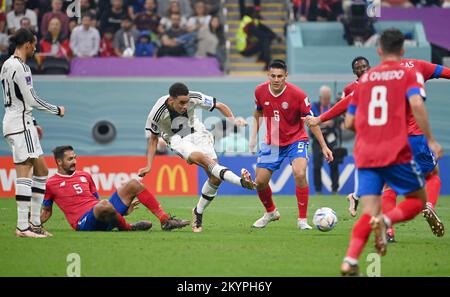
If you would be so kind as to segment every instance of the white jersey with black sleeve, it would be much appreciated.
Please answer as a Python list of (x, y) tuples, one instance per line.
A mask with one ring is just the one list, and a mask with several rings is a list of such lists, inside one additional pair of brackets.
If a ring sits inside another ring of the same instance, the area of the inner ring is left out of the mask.
[(161, 136), (165, 141), (169, 143), (172, 137), (176, 135), (180, 136), (182, 138), (192, 133), (207, 131), (203, 123), (199, 119), (195, 113), (195, 108), (201, 108), (209, 111), (213, 111), (216, 105), (216, 98), (197, 92), (189, 92), (189, 101), (187, 111), (185, 114), (180, 114), (169, 109), (167, 103), (168, 95), (159, 98), (153, 107), (148, 116), (145, 129), (147, 139), (150, 135), (150, 133)]
[(32, 74), (30, 69), (19, 57), (11, 56), (2, 66), (0, 79), (2, 84), (5, 110), (5, 114), (3, 120), (3, 134), (5, 137), (10, 135), (22, 133), (34, 125), (33, 122), (32, 110), (35, 108), (52, 114), (59, 115), (60, 111), (59, 107), (48, 103), (37, 96), (33, 88)]

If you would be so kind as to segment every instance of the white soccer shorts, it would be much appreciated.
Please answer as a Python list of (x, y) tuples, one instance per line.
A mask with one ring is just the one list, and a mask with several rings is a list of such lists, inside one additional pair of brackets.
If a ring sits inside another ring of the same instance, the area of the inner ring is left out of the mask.
[(21, 163), (25, 161), (29, 158), (39, 158), (43, 153), (37, 132), (36, 127), (32, 126), (24, 132), (7, 136), (6, 139), (11, 149), (14, 163)]
[(211, 133), (207, 131), (200, 131), (188, 135), (182, 138), (178, 135), (175, 135), (171, 138), (169, 146), (171, 149), (185, 160), (189, 162), (188, 160), (190, 155), (194, 152), (200, 152), (212, 159), (218, 159), (214, 147), (214, 139)]

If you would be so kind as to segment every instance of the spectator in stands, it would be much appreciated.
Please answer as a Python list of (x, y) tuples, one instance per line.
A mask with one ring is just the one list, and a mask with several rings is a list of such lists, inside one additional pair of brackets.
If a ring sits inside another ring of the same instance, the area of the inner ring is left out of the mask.
[(129, 16), (126, 10), (123, 5), (123, 0), (111, 0), (111, 8), (103, 12), (100, 19), (100, 31), (102, 32), (107, 28), (113, 28), (116, 32), (121, 29), (121, 24), (122, 20)]
[[(323, 154), (318, 140), (311, 134), (312, 140), (313, 158), (314, 184), (316, 192), (321, 194), (322, 188), (321, 170), (323, 165)], [(315, 116), (318, 116), (328, 110), (332, 107), (331, 101), (332, 93), (330, 87), (323, 85), (319, 91), (319, 101), (312, 104), (311, 109)], [(336, 147), (337, 141), (336, 124), (334, 120), (330, 120), (321, 124), (320, 127), (323, 135), (328, 147), (332, 150)], [(332, 186), (332, 192), (335, 193), (339, 190), (339, 176), (338, 163), (334, 161), (329, 164), (331, 174)]]
[(41, 47), (41, 53), (45, 56), (51, 56), (57, 58), (63, 58), (67, 60), (71, 58), (72, 54), (70, 47), (70, 43), (67, 37), (62, 30), (62, 25), (60, 20), (58, 17), (54, 17), (49, 21), (47, 34), (43, 38), (40, 43)]
[(122, 20), (121, 29), (115, 33), (114, 38), (113, 45), (116, 55), (120, 57), (130, 57), (134, 56), (136, 43), (139, 37), (139, 31), (133, 28), (133, 23), (131, 18), (127, 17)]
[(25, 0), (26, 4), (25, 5), (26, 8), (31, 10), (35, 13), (39, 20), (45, 12), (47, 12), (51, 10), (51, 5), (48, 0)]
[(240, 53), (242, 55), (246, 57), (258, 54), (258, 61), (265, 63), (265, 69), (266, 69), (271, 60), (271, 45), (274, 38), (280, 41), (283, 39), (278, 36), (268, 27), (261, 23), (259, 12), (254, 10), (252, 7), (248, 7), (247, 13), (241, 21), (236, 37), (237, 43), (237, 49)]
[(75, 56), (80, 57), (92, 57), (97, 55), (99, 50), (100, 39), (100, 35), (98, 30), (91, 26), (91, 22), (92, 18), (89, 14), (82, 16), (82, 24), (76, 27), (73, 31), (70, 38), (70, 45), (73, 52)]
[(20, 28), (23, 28), (31, 31), (35, 34), (38, 33), (34, 30), (36, 29), (31, 25), (31, 20), (27, 17), (23, 17), (20, 21)]
[(20, 20), (25, 17), (29, 19), (34, 32), (36, 32), (37, 28), (37, 18), (36, 13), (32, 10), (26, 9), (25, 4), (25, 0), (14, 0), (13, 5), (13, 10), (7, 14), (7, 23), (9, 34), (13, 34), (17, 30), (20, 28)]
[(92, 0), (80, 0), (80, 9), (81, 15), (88, 14), (94, 16), (97, 14), (96, 3)]
[(159, 15), (168, 17), (169, 18), (171, 13), (174, 12), (178, 13), (182, 15), (182, 17), (186, 18), (192, 14), (192, 10), (191, 3), (189, 0), (162, 0), (164, 1), (159, 0), (158, 3), (157, 7), (157, 11)]
[(357, 2), (355, 1), (350, 7), (349, 13), (344, 16), (341, 20), (344, 27), (344, 37), (347, 41), (349, 45), (358, 46), (375, 46), (378, 36), (376, 33), (374, 26), (375, 19), (368, 17), (366, 10), (366, 3), (362, 1)]
[(160, 34), (158, 28), (160, 24), (161, 17), (156, 14), (156, 5), (155, 0), (146, 0), (144, 6), (144, 11), (137, 14), (134, 21), (138, 30), (142, 31), (149, 30), (152, 34), (156, 35)]
[(63, 0), (52, 0), (52, 11), (44, 14), (41, 21), (41, 32), (40, 32), (42, 36), (46, 36), (47, 35), (49, 23), (51, 19), (55, 18), (55, 17), (59, 19), (61, 24), (61, 30), (67, 37), (69, 30), (69, 18), (66, 13), (62, 11), (63, 4)]
[(156, 52), (155, 47), (152, 41), (151, 33), (148, 31), (142, 31), (139, 36), (138, 38), (138, 42), (136, 43), (136, 47), (135, 56), (138, 57), (151, 57), (155, 56)]
[(293, 4), (295, 19), (301, 22), (314, 21), (316, 21), (319, 13), (318, 4), (318, 0), (293, 0)]
[(9, 50), (8, 52), (9, 44), (9, 40), (8, 36), (5, 32), (5, 28), (6, 22), (4, 21), (0, 21), (0, 63), (2, 63), (7, 59), (9, 58)]
[(187, 24), (187, 30), (190, 32), (197, 31), (203, 26), (208, 26), (210, 22), (211, 18), (211, 16), (207, 14), (207, 12), (205, 2), (201, 1), (197, 1), (195, 4), (194, 9), (194, 15), (189, 18)]
[[(241, 19), (245, 16), (247, 8), (246, 4), (244, 3), (247, 1), (243, 0), (239, 0), (239, 5), (240, 15)], [(254, 10), (260, 12), (261, 10), (261, 0), (253, 0), (253, 6), (252, 6)]]
[(413, 7), (409, 0), (382, 0), (381, 2), (381, 6), (384, 7), (398, 7), (409, 8)]
[(223, 28), (218, 17), (213, 15), (208, 25), (201, 27), (198, 33), (198, 39), (196, 56), (204, 56), (216, 57), (221, 65), (222, 70), (224, 65), (225, 59), (225, 42), (226, 40)]
[(162, 33), (170, 29), (172, 25), (171, 22), (171, 15), (173, 14), (177, 14), (181, 15), (181, 19), (180, 26), (182, 29), (186, 29), (187, 23), (187, 19), (181, 12), (181, 6), (179, 2), (177, 1), (172, 1), (171, 0), (170, 5), (165, 14), (162, 18), (160, 22), (160, 33)]
[(113, 46), (114, 30), (115, 29), (110, 28), (106, 28), (100, 43), (99, 56), (102, 57), (115, 57), (116, 53)]
[(143, 12), (144, 10), (144, 6), (145, 0), (128, 0), (126, 6), (127, 4), (127, 10), (129, 17), (133, 20), (134, 20), (137, 14)]
[(342, 0), (319, 0), (318, 3), (318, 12), (317, 21), (338, 21), (343, 14)]
[[(204, 2), (206, 6), (206, 9), (210, 15), (219, 15), (221, 12), (221, 0), (199, 0)], [(195, 5), (196, 1), (200, 1), (198, 0), (194, 0), (192, 1), (195, 7)]]
[(174, 13), (170, 17), (171, 28), (161, 35), (161, 46), (158, 51), (158, 56), (184, 56), (188, 55), (188, 52), (193, 55), (195, 52), (195, 40), (193, 37), (192, 33), (188, 33), (186, 30), (181, 27), (181, 20), (182, 18), (180, 14)]

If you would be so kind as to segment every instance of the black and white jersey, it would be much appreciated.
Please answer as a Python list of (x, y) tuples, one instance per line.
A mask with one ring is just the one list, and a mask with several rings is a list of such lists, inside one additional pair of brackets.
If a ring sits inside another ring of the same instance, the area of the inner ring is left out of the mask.
[(58, 107), (48, 103), (37, 96), (33, 88), (32, 74), (30, 69), (19, 57), (11, 56), (2, 66), (0, 79), (2, 84), (5, 110), (5, 114), (3, 120), (3, 136), (20, 133), (26, 131), (28, 126), (33, 125), (33, 119), (32, 112), (33, 108), (54, 114), (59, 116), (60, 112)]
[(205, 110), (213, 111), (216, 105), (216, 98), (197, 92), (189, 92), (189, 96), (190, 100), (188, 104), (187, 112), (184, 114), (180, 114), (174, 111), (170, 110), (167, 104), (168, 95), (159, 98), (153, 107), (148, 116), (145, 128), (147, 138), (150, 137), (151, 133), (162, 136), (165, 141), (170, 142), (170, 138), (175, 135), (179, 135), (181, 137), (200, 131), (206, 131), (204, 124), (199, 119), (194, 110), (199, 107)]

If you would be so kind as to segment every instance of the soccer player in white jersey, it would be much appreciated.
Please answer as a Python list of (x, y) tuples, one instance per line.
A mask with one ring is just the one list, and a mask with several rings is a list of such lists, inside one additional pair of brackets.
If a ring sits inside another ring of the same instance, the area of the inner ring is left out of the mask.
[(15, 53), (3, 65), (1, 71), (1, 81), (3, 89), (5, 112), (3, 120), (3, 134), (11, 149), (17, 175), (15, 182), (15, 190), (18, 213), (16, 236), (21, 237), (31, 237), (35, 238), (51, 236), (41, 225), (40, 217), (41, 207), (44, 195), (48, 171), (46, 164), (42, 156), (43, 154), (38, 134), (42, 134), (42, 130), (35, 122), (32, 113), (33, 108), (63, 117), (65, 111), (63, 106), (54, 106), (37, 97), (34, 90), (30, 68), (25, 64), (27, 59), (33, 56), (36, 49), (36, 37), (28, 29), (19, 29), (9, 40), (16, 45)]
[(174, 83), (169, 90), (169, 94), (158, 99), (148, 116), (145, 129), (148, 141), (147, 156), (147, 166), (139, 171), (140, 176), (147, 174), (151, 169), (156, 150), (159, 134), (165, 140), (170, 148), (190, 164), (194, 163), (202, 167), (210, 178), (202, 186), (202, 195), (193, 211), (192, 230), (196, 232), (202, 232), (202, 216), (205, 209), (215, 197), (220, 183), (224, 180), (251, 190), (255, 190), (255, 184), (252, 180), (250, 174), (246, 169), (242, 169), (240, 177), (225, 167), (218, 164), (212, 135), (194, 113), (196, 108), (201, 108), (209, 111), (218, 110), (231, 121), (240, 126), (248, 124), (243, 120), (237, 120), (228, 106), (215, 100), (216, 98), (197, 92), (192, 92), (188, 90), (187, 86), (181, 83)]

